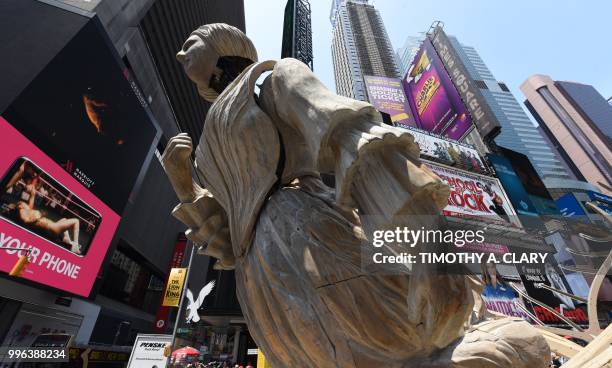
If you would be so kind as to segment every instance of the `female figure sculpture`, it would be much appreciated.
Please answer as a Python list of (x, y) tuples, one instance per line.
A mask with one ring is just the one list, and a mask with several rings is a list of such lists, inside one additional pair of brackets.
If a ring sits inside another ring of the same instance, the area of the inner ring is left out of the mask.
[[(193, 32), (177, 56), (191, 80), (195, 82), (202, 97), (212, 102), (195, 155), (196, 168), (205, 188), (193, 182), (190, 162), (193, 146), (190, 138), (183, 133), (171, 140), (161, 160), (181, 203), (174, 209), (174, 215), (188, 226), (187, 236), (197, 244), (207, 244), (206, 253), (217, 258), (217, 269), (235, 269), (238, 297), (252, 336), (274, 367), (364, 368), (369, 367), (546, 367), (549, 351), (543, 339), (525, 322), (505, 320), (464, 328), (473, 308), (472, 289), (466, 275), (437, 275), (426, 265), (415, 265), (410, 275), (366, 272), (362, 265), (362, 251), (367, 245), (367, 235), (371, 230), (405, 224), (406, 219), (438, 214), (445, 205), (450, 191), (419, 159), (419, 149), (410, 133), (383, 124), (379, 113), (369, 104), (335, 95), (325, 88), (304, 64), (294, 59), (259, 62), (251, 41), (239, 29), (223, 24), (208, 24)], [(334, 173), (336, 191), (322, 184), (321, 173)], [(260, 85), (258, 95), (256, 85), (264, 72), (271, 72)]]

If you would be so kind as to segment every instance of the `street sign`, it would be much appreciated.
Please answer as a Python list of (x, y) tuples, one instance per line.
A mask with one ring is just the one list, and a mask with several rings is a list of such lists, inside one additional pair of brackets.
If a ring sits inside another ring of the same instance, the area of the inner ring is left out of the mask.
[(167, 361), (169, 357), (165, 354), (172, 342), (172, 335), (139, 334), (138, 334), (135, 341), (130, 357), (127, 368), (146, 368), (157, 367), (159, 368), (166, 367)]

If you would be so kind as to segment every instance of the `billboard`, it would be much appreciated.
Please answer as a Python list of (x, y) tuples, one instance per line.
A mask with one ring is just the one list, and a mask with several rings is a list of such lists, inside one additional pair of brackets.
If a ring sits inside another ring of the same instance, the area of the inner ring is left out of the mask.
[(526, 227), (538, 229), (543, 229), (543, 224), (538, 215), (537, 211), (529, 198), (527, 193), (524, 187), (509, 161), (505, 157), (489, 153), (488, 158), (496, 172), (496, 175), (502, 184), (512, 204), (518, 215), (522, 216), (523, 223)]
[[(26, 279), (84, 296), (88, 295), (120, 219), (119, 215), (92, 193), (73, 176), (27, 139), (4, 119), (0, 117), (0, 134), (5, 142), (0, 157), (1, 192), (0, 201), (0, 245), (15, 248), (31, 249), (30, 264), (21, 276)], [(8, 273), (23, 252), (14, 250), (1, 250), (0, 270)]]
[(419, 144), (421, 157), (472, 172), (482, 174), (490, 174), (490, 169), (484, 163), (476, 149), (469, 145), (435, 135), (413, 128), (407, 128), (415, 138), (415, 142)]
[(444, 181), (450, 187), (451, 193), (448, 200), (448, 205), (442, 210), (445, 216), (474, 219), (485, 222), (494, 223), (505, 226), (520, 228), (521, 224), (515, 212), (498, 179), (477, 174), (429, 162), (425, 164)]
[(551, 195), (527, 156), (518, 152), (506, 148), (500, 147), (501, 153), (510, 163), (514, 172), (516, 173), (537, 213), (541, 215), (558, 216), (559, 211)]
[(403, 87), (415, 117), (417, 127), (423, 130), (444, 136), (454, 140), (460, 140), (472, 127), (472, 117), (463, 103), (455, 87), (452, 83), (430, 41), (425, 39), (402, 81)]
[(574, 193), (568, 193), (557, 199), (556, 203), (562, 216), (567, 217), (571, 217), (575, 219), (585, 222), (589, 222), (587, 214), (576, 197), (575, 197)]
[[(159, 130), (138, 90), (121, 63), (98, 18), (94, 16), (78, 32), (2, 113), (0, 120), (0, 135), (4, 141), (0, 163), (0, 240), (5, 247), (32, 248), (31, 262), (24, 274), (23, 278), (83, 296), (88, 296), (128, 200), (143, 175), (144, 163), (152, 157), (159, 134)], [(12, 257), (0, 257), (0, 271), (9, 272), (20, 252), (2, 250)]]
[(488, 310), (509, 316), (522, 318), (527, 321), (531, 321), (530, 317), (524, 310), (524, 305), (518, 295), (510, 285), (505, 276), (500, 273), (495, 263), (486, 263), (481, 266), (481, 278), (485, 286), (481, 295)]
[(465, 67), (445, 33), (439, 25), (433, 31), (427, 35), (450, 77), (464, 104), (470, 113), (474, 125), (483, 139), (492, 139), (501, 131), (501, 125), (492, 111)]
[(369, 101), (376, 109), (389, 115), (393, 124), (403, 127), (415, 127), (415, 121), (409, 104), (405, 96), (400, 79), (394, 78), (371, 76), (366, 75), (364, 78), (367, 90)]
[[(543, 264), (539, 263), (527, 264), (516, 264), (527, 294), (531, 297), (563, 314), (566, 317), (579, 325), (588, 326), (588, 319), (586, 313), (578, 306), (576, 301), (560, 292), (549, 290), (541, 286), (544, 285), (565, 293), (571, 293), (569, 286), (562, 275), (557, 266), (547, 261)], [(530, 303), (534, 314), (540, 321), (549, 326), (568, 327), (568, 325), (556, 316), (544, 308), (534, 303)]]

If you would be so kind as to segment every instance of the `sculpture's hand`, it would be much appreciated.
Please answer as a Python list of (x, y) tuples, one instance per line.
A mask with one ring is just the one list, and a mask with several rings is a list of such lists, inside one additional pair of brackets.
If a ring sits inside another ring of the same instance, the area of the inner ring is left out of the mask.
[(192, 176), (191, 159), (191, 154), (193, 150), (192, 140), (187, 133), (182, 133), (170, 139), (161, 159), (162, 165), (169, 178), (172, 185), (179, 199), (183, 203), (191, 202), (196, 198), (198, 190), (201, 189), (193, 180)]
[(227, 269), (232, 268), (235, 262), (230, 239), (227, 216), (223, 208), (209, 191), (195, 183), (192, 177), (191, 154), (193, 150), (192, 139), (185, 133), (181, 133), (170, 140), (167, 147), (162, 156), (162, 164), (181, 203), (173, 211), (174, 216), (190, 228), (185, 232), (188, 239), (203, 247), (201, 253), (220, 259), (215, 268)]

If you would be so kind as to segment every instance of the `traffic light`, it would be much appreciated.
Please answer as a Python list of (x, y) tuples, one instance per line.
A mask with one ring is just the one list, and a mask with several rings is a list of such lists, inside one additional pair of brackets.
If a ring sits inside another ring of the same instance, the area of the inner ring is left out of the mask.
[(19, 277), (20, 277), (22, 273), (25, 269), (30, 263), (30, 262), (27, 255), (22, 255), (9, 273), (10, 276)]

